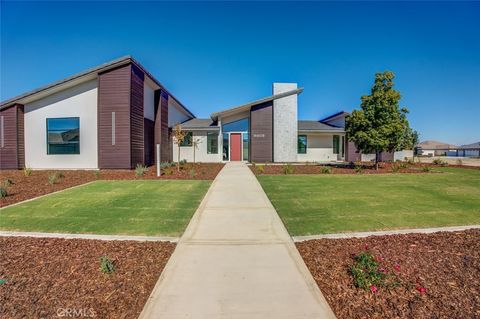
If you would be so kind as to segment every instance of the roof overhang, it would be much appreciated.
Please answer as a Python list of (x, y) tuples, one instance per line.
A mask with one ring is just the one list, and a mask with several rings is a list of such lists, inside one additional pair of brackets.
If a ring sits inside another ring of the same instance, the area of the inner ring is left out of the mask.
[(345, 116), (350, 114), (350, 113), (345, 111), (341, 111), (337, 113), (336, 113), (325, 118), (320, 120), (320, 122), (328, 122)]
[(342, 134), (347, 133), (343, 130), (314, 130), (316, 129), (309, 130), (301, 129), (303, 130), (298, 130), (299, 133), (333, 133)]
[(274, 95), (259, 99), (242, 105), (227, 109), (217, 112), (211, 114), (212, 121), (217, 121), (218, 117), (222, 117), (232, 115), (250, 110), (251, 107), (257, 105), (261, 104), (278, 99), (296, 94), (303, 92), (303, 88), (297, 88), (299, 89), (292, 90)]
[(111, 61), (98, 66), (76, 74), (70, 77), (52, 83), (42, 87), (1, 102), (0, 105), (0, 110), (16, 104), (25, 104), (37, 100), (87, 81), (93, 80), (97, 78), (98, 74), (106, 72), (113, 69), (133, 63), (145, 73), (149, 79), (162, 89), (177, 102), (184, 111), (190, 116), (195, 117), (195, 115), (190, 111), (174, 96), (154, 77), (138, 62), (133, 57), (128, 55)]

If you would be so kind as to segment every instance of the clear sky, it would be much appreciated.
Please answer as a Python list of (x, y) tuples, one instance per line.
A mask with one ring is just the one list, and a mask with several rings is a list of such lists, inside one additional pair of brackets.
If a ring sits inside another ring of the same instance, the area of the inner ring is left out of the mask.
[(456, 144), (472, 143), (480, 140), (480, 2), (475, 2), (400, 2), (316, 2), (266, 2), (262, 3), (202, 2), (187, 3), (139, 2), (9, 2), (1, 1), (1, 101), (124, 55), (132, 55), (142, 64), (198, 117), (208, 117), (210, 113), (271, 94), (271, 82), (297, 82), (306, 89), (299, 97), (299, 119), (320, 119), (340, 110), (350, 111), (360, 106), (360, 96), (369, 92), (375, 72), (387, 70), (395, 71), (397, 88), (403, 94), (401, 105), (410, 108), (410, 124), (420, 132), (421, 140), (434, 139)]

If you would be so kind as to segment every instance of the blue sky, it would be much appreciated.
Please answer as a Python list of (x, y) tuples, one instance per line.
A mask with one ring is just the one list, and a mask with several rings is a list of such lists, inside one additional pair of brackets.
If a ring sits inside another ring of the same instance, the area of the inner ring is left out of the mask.
[(306, 89), (299, 98), (299, 118), (304, 119), (318, 119), (340, 110), (350, 111), (360, 106), (360, 96), (369, 92), (376, 71), (390, 70), (397, 74), (396, 85), (403, 97), (400, 105), (409, 107), (411, 125), (420, 132), (421, 140), (434, 139), (457, 144), (480, 141), (480, 3), (468, 2), (455, 3), (443, 2), (336, 2), (265, 2), (261, 3), (203, 2), (180, 3), (138, 2), (1, 2), (1, 71), (0, 99), (4, 100), (121, 56), (131, 54), (152, 73), (198, 117), (207, 117), (212, 112), (271, 94), (272, 82), (297, 82)]

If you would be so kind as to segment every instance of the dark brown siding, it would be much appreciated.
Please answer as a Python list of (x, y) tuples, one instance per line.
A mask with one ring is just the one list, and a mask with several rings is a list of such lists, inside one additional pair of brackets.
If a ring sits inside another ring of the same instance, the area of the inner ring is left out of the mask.
[(24, 168), (25, 166), (25, 149), (24, 128), (24, 106), (22, 105), (17, 105), (17, 139), (18, 147), (17, 145), (18, 155), (18, 168)]
[[(131, 147), (130, 128), (131, 124), (130, 119), (131, 89), (131, 65), (127, 65), (107, 72), (99, 75), (98, 92), (98, 154), (99, 168), (131, 168)], [(115, 112), (115, 145), (112, 145), (112, 112)]]
[[(169, 96), (165, 91), (161, 90), (157, 90), (155, 93), (155, 116), (154, 141), (155, 145), (160, 144), (160, 161), (163, 162), (172, 160), (169, 140), (168, 115), (168, 100)], [(155, 159), (156, 157), (156, 151), (155, 153)]]
[(145, 161), (145, 165), (150, 165), (154, 164), (155, 157), (154, 130), (154, 126), (155, 126), (154, 122), (146, 118), (144, 120), (144, 143)]
[(346, 157), (346, 161), (351, 162), (361, 161), (361, 154), (359, 151), (358, 153), (354, 143), (350, 141), (349, 140), (346, 144), (346, 148), (345, 153)]
[(2, 116), (3, 118), (3, 127), (0, 128), (3, 132), (3, 146), (0, 139), (0, 169), (18, 169), (18, 145), (17, 122), (17, 104), (0, 111), (0, 126), (2, 123)]
[(139, 164), (145, 164), (144, 153), (144, 109), (144, 75), (142, 71), (132, 64), (131, 87), (131, 114), (130, 118), (131, 122), (131, 163), (133, 167)]
[(273, 105), (271, 101), (263, 104), (253, 106), (251, 109), (251, 118), (250, 122), (251, 130), (250, 138), (251, 142), (250, 157), (250, 161), (255, 162), (272, 162), (273, 160)]

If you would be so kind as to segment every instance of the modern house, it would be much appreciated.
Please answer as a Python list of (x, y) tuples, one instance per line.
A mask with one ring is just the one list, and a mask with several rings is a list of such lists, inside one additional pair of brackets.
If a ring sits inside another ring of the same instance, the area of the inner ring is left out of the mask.
[(172, 135), (172, 129), (175, 124), (181, 124), (182, 129), (189, 132), (180, 149), (180, 159), (201, 162), (247, 161), (254, 162), (287, 162), (356, 161), (362, 159), (352, 143), (347, 142), (344, 129), (346, 112), (340, 112), (321, 120), (298, 120), (297, 97), (304, 90), (293, 83), (274, 83), (271, 96), (213, 113), (209, 118), (199, 119), (193, 114), (136, 60), (128, 56), (107, 63), (65, 79), (0, 103), (0, 169), (14, 169), (28, 167), (34, 169), (97, 169), (132, 168), (139, 164), (150, 165), (156, 162), (158, 144), (160, 161), (169, 161), (178, 159), (178, 148)]

